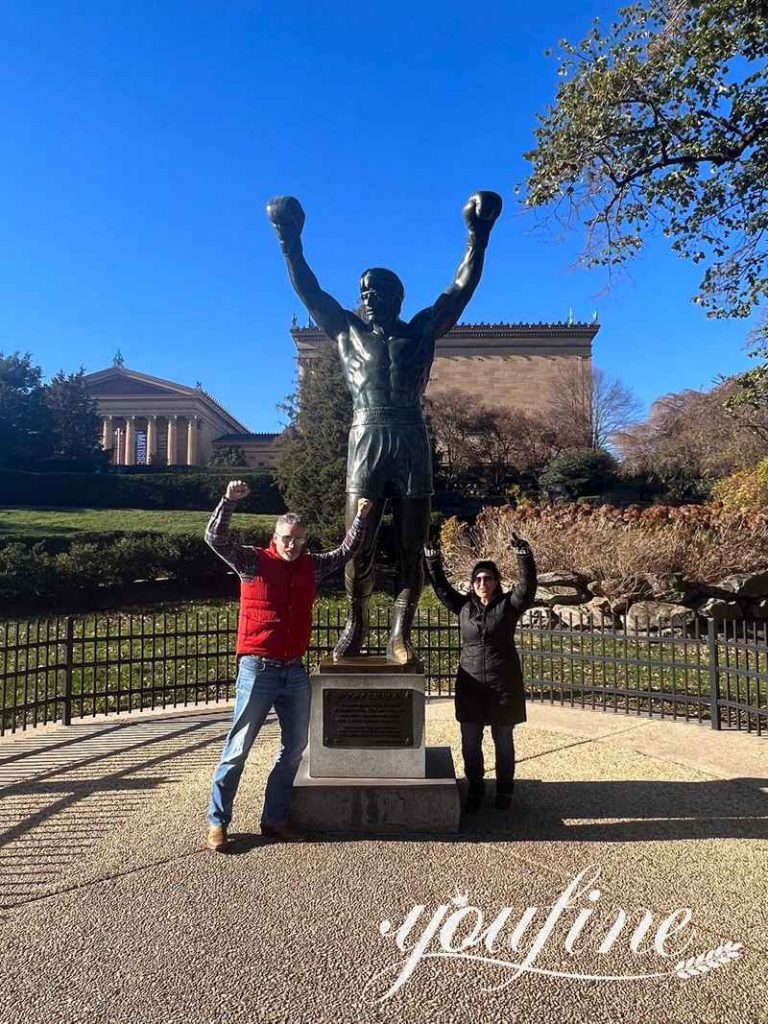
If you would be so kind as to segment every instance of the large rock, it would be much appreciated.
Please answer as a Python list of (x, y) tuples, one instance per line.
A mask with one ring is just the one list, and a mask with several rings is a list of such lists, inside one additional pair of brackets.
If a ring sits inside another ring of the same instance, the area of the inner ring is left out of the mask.
[(733, 574), (717, 582), (714, 586), (716, 590), (727, 592), (737, 598), (759, 598), (768, 597), (768, 571), (752, 573), (741, 573)]
[(546, 587), (568, 586), (584, 588), (588, 578), (582, 574), (575, 571), (567, 570), (555, 570), (538, 574), (538, 583)]
[(694, 585), (686, 583), (681, 573), (667, 573), (651, 574), (643, 574), (648, 585), (652, 600), (676, 604), (686, 604), (696, 596), (696, 589)]
[[(615, 612), (613, 606), (613, 602), (608, 598), (595, 597), (587, 603), (584, 607), (592, 616), (593, 620), (598, 628), (601, 624), (604, 628), (613, 627), (619, 624), (618, 616)], [(625, 605), (622, 609), (622, 612), (626, 609)]]
[(599, 602), (603, 602), (605, 606), (596, 607), (594, 601), (579, 605), (573, 605), (555, 604), (551, 610), (562, 624), (572, 629), (597, 630), (612, 628), (615, 624), (615, 619), (610, 610), (605, 599), (594, 599)]
[(735, 601), (728, 601), (717, 598), (709, 598), (697, 608), (699, 614), (717, 621), (736, 620), (744, 618), (744, 613), (740, 604)]
[(757, 601), (750, 603), (745, 610), (745, 618), (750, 619), (768, 619), (768, 599), (764, 598)]
[(556, 619), (548, 605), (539, 607), (533, 607), (525, 611), (520, 618), (521, 625), (536, 628), (548, 628), (555, 623)]
[(613, 599), (620, 599), (627, 598), (633, 601), (653, 599), (653, 593), (647, 577), (643, 574), (636, 574), (621, 578), (605, 578), (600, 585), (600, 593), (596, 596), (603, 596)]
[(593, 629), (593, 624), (585, 605), (563, 604), (554, 604), (551, 609), (553, 613), (562, 624), (572, 629)]
[(542, 573), (538, 576), (535, 604), (544, 605), (551, 607), (556, 604), (573, 605), (584, 603), (590, 599), (591, 595), (586, 584), (587, 578), (582, 574), (575, 572), (558, 570)]
[(546, 587), (538, 586), (535, 599), (535, 604), (540, 605), (545, 605), (551, 607), (557, 604), (566, 604), (577, 605), (582, 603), (590, 596), (581, 589), (576, 587), (562, 585), (564, 586), (548, 586)]
[(629, 632), (659, 631), (664, 633), (684, 630), (693, 625), (696, 619), (696, 611), (683, 605), (669, 602), (639, 601), (631, 605), (624, 616), (624, 624)]

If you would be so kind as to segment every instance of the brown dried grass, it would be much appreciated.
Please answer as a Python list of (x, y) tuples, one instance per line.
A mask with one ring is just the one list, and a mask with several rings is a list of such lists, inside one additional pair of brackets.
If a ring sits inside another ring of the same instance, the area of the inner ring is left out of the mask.
[(513, 579), (517, 576), (517, 558), (510, 552), (513, 531), (531, 543), (539, 571), (566, 570), (580, 573), (590, 579), (623, 581), (631, 591), (632, 580), (641, 575), (678, 573), (691, 582), (712, 583), (731, 573), (768, 569), (768, 513), (737, 511), (716, 503), (675, 507), (656, 506), (646, 509), (561, 503), (548, 506), (525, 505), (483, 509), (472, 528), (452, 518), (443, 527), (441, 541), (446, 567), (455, 579), (467, 579), (477, 558), (490, 558), (496, 561), (504, 578)]

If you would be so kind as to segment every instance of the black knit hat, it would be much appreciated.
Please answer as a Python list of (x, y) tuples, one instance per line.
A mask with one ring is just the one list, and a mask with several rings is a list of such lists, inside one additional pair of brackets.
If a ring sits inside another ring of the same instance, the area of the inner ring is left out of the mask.
[(496, 563), (490, 560), (479, 560), (474, 566), (471, 573), (470, 582), (474, 582), (475, 578), (480, 571), (484, 570), (492, 574), (498, 583), (501, 584), (501, 576)]

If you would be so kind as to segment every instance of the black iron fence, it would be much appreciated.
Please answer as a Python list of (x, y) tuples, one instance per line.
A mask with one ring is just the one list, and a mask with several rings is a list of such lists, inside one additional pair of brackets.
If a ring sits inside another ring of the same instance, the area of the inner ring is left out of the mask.
[[(222, 702), (233, 697), (236, 606), (213, 610), (161, 613), (115, 613), (0, 622), (0, 734), (90, 715)], [(571, 626), (525, 624), (517, 630), (528, 699), (588, 709), (686, 720), (763, 734), (768, 730), (768, 622), (741, 621), (721, 623), (696, 621), (682, 628), (649, 623), (628, 631), (612, 622), (584, 618)], [(420, 612), (413, 627), (414, 641), (425, 668), (430, 696), (452, 695), (459, 650), (456, 618), (441, 609)], [(310, 668), (331, 651), (342, 627), (342, 612), (317, 607), (307, 663)], [(371, 624), (370, 651), (383, 653), (389, 622), (389, 612), (380, 610)]]

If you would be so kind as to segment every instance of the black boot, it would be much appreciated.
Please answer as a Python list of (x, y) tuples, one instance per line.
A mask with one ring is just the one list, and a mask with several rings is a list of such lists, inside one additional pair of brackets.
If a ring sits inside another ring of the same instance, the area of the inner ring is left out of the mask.
[(484, 800), (485, 788), (485, 783), (478, 784), (470, 784), (464, 807), (465, 814), (472, 814), (478, 812)]
[(514, 781), (503, 784), (500, 788), (497, 783), (495, 799), (495, 808), (502, 810), (506, 810), (510, 808), (512, 801), (512, 797), (514, 786)]
[(350, 601), (347, 619), (343, 630), (333, 650), (333, 657), (334, 661), (359, 655), (367, 633), (368, 625), (368, 599), (354, 599)]
[(400, 594), (394, 604), (392, 624), (387, 649), (387, 660), (398, 664), (419, 666), (419, 661), (410, 639), (411, 627), (416, 610), (417, 602), (409, 601), (407, 591), (405, 595)]

